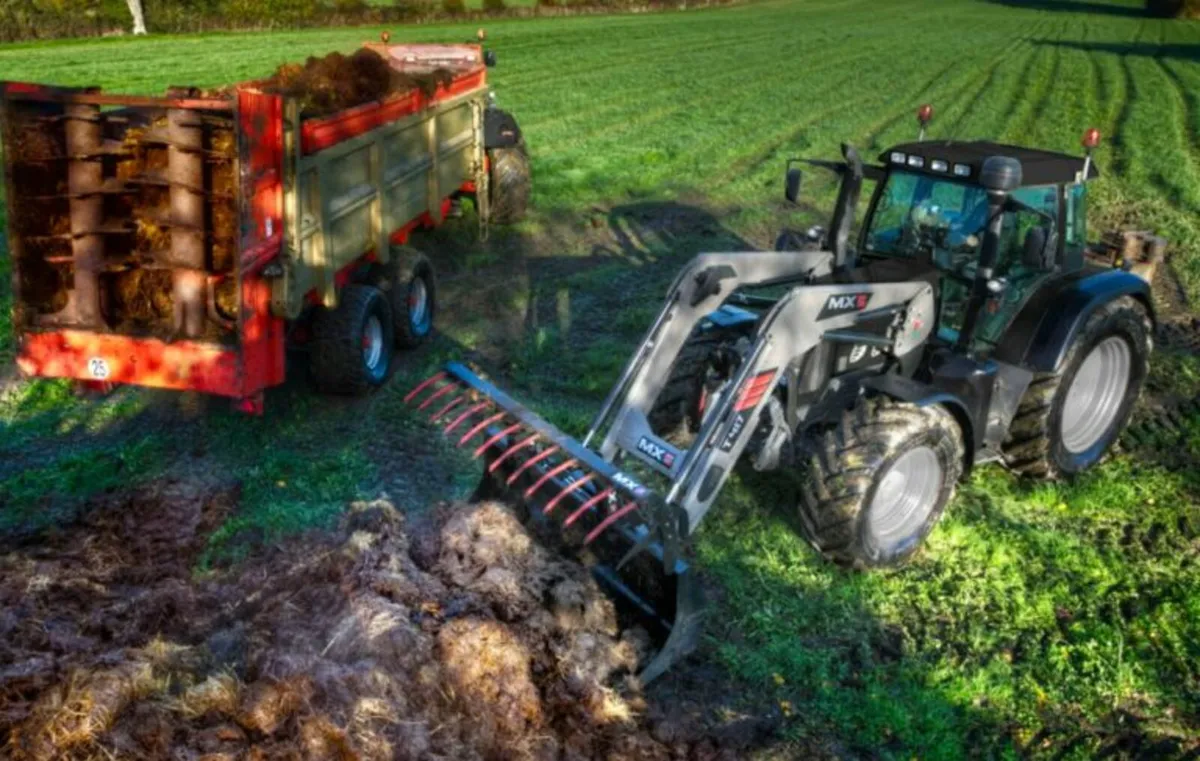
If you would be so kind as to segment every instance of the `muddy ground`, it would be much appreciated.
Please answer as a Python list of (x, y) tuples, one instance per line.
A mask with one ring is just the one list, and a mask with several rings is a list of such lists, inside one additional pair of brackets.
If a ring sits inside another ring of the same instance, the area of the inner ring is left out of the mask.
[(675, 702), (670, 709), (648, 702), (633, 675), (650, 650), (644, 631), (619, 627), (614, 609), (584, 569), (545, 550), (529, 536), (511, 512), (500, 504), (443, 505), (414, 520), (384, 501), (353, 504), (336, 532), (296, 537), (231, 569), (194, 577), (191, 570), (211, 531), (238, 507), (238, 487), (217, 481), (163, 480), (92, 506), (82, 521), (36, 543), (8, 548), (0, 557), (0, 745), (9, 759), (169, 758), (176, 759), (734, 759), (770, 738), (771, 724), (748, 719), (703, 720)]

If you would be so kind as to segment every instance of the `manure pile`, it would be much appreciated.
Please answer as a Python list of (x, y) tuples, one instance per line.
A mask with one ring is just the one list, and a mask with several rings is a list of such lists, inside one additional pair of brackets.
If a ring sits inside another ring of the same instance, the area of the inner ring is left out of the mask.
[(173, 481), (159, 483), (90, 511), (89, 517), (63, 534), (0, 555), (0, 755), (13, 759), (171, 758), (176, 759), (712, 759), (741, 757), (731, 742), (724, 747), (698, 727), (683, 732), (644, 700), (633, 675), (648, 649), (640, 630), (620, 630), (611, 604), (582, 567), (552, 554), (533, 539), (508, 509), (498, 504), (443, 506), (414, 521), (384, 502), (354, 505), (335, 533), (298, 537), (230, 569), (196, 579), (191, 570), (212, 532), (237, 505), (237, 489)]
[(449, 85), (454, 75), (446, 69), (439, 69), (427, 74), (411, 74), (395, 71), (382, 56), (371, 50), (362, 48), (348, 56), (335, 52), (322, 57), (309, 57), (304, 64), (290, 63), (280, 66), (270, 78), (259, 83), (262, 90), (295, 98), (299, 101), (302, 114), (307, 117), (320, 117), (370, 102), (382, 100), (392, 95), (418, 89), (428, 96), (433, 95), (439, 85)]

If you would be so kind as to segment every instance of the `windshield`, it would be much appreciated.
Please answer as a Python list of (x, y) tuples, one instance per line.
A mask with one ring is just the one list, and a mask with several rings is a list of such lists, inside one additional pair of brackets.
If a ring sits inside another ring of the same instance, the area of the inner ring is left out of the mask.
[(936, 252), (974, 255), (979, 247), (987, 220), (987, 194), (982, 188), (926, 175), (900, 171), (892, 171), (880, 196), (866, 236), (866, 248), (874, 253), (911, 258), (923, 253), (932, 255)]

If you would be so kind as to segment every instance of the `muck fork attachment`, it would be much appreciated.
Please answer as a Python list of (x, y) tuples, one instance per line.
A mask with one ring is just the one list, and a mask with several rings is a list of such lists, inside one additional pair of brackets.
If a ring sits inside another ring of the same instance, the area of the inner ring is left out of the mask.
[(686, 533), (686, 514), (668, 506), (657, 494), (527, 409), (461, 364), (452, 363), (414, 388), (404, 399), (461, 448), (470, 448), (474, 457), (484, 459), (485, 469), (476, 498), (505, 497), (523, 507), (533, 524), (554, 524), (566, 545), (574, 551), (611, 595), (627, 602), (664, 645), (640, 675), (644, 683), (652, 680), (696, 647), (700, 630), (701, 593), (681, 553)]

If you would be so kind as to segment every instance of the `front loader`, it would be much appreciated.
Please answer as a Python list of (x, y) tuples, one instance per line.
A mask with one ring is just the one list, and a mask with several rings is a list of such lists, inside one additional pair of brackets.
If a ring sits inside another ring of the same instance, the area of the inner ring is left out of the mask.
[[(651, 681), (695, 646), (700, 630), (701, 596), (687, 560), (686, 545), (740, 460), (759, 470), (796, 470), (801, 477), (798, 520), (809, 542), (832, 561), (859, 568), (897, 565), (912, 555), (943, 512), (961, 475), (977, 462), (999, 460), (1023, 472), (1050, 477), (1072, 474), (1097, 462), (1123, 427), (1146, 374), (1152, 316), (1147, 283), (1124, 270), (1084, 264), (1082, 188), (1096, 167), (1086, 159), (990, 143), (916, 142), (885, 151), (879, 165), (865, 165), (852, 146), (843, 146), (843, 162), (809, 161), (842, 179), (830, 229), (789, 238), (808, 250), (701, 254), (676, 277), (665, 302), (581, 442), (570, 438), (457, 362), (413, 389), (405, 400), (486, 463), (478, 498), (503, 497), (520, 505), (533, 525), (552, 528), (609, 591), (648, 623), (664, 644), (640, 676)], [(850, 238), (863, 181), (876, 183), (856, 244)], [(789, 166), (787, 196), (795, 201), (801, 174)]]

